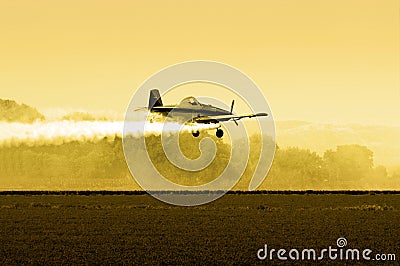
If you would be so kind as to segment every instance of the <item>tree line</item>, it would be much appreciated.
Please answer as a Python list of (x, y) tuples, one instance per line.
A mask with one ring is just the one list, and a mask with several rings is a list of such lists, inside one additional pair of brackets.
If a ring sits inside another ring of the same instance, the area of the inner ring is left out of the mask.
[[(96, 142), (84, 142), (74, 141), (57, 145), (40, 145), (36, 146), (24, 145), (9, 147), (4, 146), (0, 148), (0, 190), (27, 190), (31, 189), (52, 190), (139, 190), (140, 188), (131, 176), (125, 161), (122, 145), (122, 139), (117, 136), (105, 138)], [(274, 161), (267, 177), (258, 189), (269, 190), (375, 190), (384, 189), (395, 190), (400, 189), (400, 171), (395, 171), (390, 175), (384, 166), (375, 166), (373, 162), (373, 152), (365, 146), (355, 145), (342, 145), (333, 150), (327, 150), (322, 156), (312, 151), (295, 147), (282, 148), (276, 147)], [(230, 144), (211, 135), (203, 134), (215, 141), (217, 149), (217, 155), (213, 162), (204, 170), (195, 172), (187, 172), (170, 163), (164, 153), (161, 143), (160, 136), (151, 136), (146, 139), (147, 150), (151, 159), (159, 172), (172, 181), (186, 185), (199, 185), (209, 182), (222, 173), (227, 165), (231, 154)], [(250, 154), (248, 163), (245, 171), (234, 189), (239, 190), (246, 190), (257, 165), (259, 157), (260, 137), (255, 135), (250, 137)], [(183, 154), (189, 158), (197, 158), (200, 154), (198, 147), (201, 138), (193, 138), (191, 134), (181, 135), (180, 140)], [(141, 139), (132, 138), (133, 145)], [(233, 168), (232, 176), (240, 169)], [(138, 161), (144, 158), (133, 158)]]

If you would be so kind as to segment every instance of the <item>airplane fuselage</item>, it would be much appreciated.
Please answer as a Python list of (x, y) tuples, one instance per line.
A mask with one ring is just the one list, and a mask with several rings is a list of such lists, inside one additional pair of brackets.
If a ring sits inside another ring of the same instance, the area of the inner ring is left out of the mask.
[(209, 105), (204, 105), (202, 104), (201, 106), (197, 106), (189, 108), (185, 107), (175, 106), (169, 106), (155, 107), (150, 111), (156, 113), (160, 113), (166, 116), (170, 114), (171, 112), (171, 116), (179, 116), (185, 118), (205, 117), (210, 116), (228, 115), (232, 114), (229, 111), (216, 107)]
[[(217, 130), (216, 135), (219, 139), (224, 135), (223, 130), (219, 128), (221, 127), (220, 122), (229, 121), (233, 121), (238, 125), (237, 121), (243, 118), (248, 118), (265, 116), (269, 115), (265, 113), (238, 115), (233, 114), (234, 101), (232, 101), (231, 110), (229, 111), (207, 104), (200, 103), (196, 98), (191, 96), (185, 98), (177, 105), (164, 105), (159, 92), (157, 89), (152, 89), (150, 93), (148, 108), (151, 113), (157, 113), (174, 120), (189, 124), (215, 124)], [(197, 129), (192, 132), (194, 137), (198, 137), (200, 133)]]

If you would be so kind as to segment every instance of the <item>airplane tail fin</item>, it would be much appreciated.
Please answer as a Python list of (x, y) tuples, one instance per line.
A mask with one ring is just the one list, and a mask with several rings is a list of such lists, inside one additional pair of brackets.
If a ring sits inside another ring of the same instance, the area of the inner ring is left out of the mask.
[(149, 102), (148, 109), (151, 110), (155, 107), (163, 106), (163, 103), (158, 89), (153, 89), (150, 91)]

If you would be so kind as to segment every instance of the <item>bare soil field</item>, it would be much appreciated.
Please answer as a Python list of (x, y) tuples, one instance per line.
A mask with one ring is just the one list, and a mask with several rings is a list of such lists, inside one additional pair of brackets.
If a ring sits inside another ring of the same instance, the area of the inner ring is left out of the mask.
[[(371, 249), (373, 253), (396, 254), (396, 263), (400, 258), (400, 195), (373, 194), (359, 195), (331, 194), (229, 194), (216, 201), (206, 205), (195, 207), (177, 207), (160, 202), (147, 195), (0, 195), (0, 264), (108, 264), (112, 263), (127, 264), (238, 264), (279, 263), (279, 259), (260, 261), (257, 257), (257, 251), (266, 244), (271, 248), (297, 249), (312, 248), (320, 250), (329, 246), (336, 247), (336, 240), (341, 237), (347, 238), (347, 248)], [(344, 261), (334, 261), (324, 258), (324, 262), (337, 263)]]

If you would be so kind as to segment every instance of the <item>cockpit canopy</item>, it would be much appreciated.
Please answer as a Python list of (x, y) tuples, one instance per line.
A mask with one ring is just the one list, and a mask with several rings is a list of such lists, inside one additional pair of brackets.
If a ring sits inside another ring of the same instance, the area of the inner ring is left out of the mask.
[(201, 103), (194, 97), (192, 96), (184, 98), (180, 103), (179, 106), (201, 106)]

